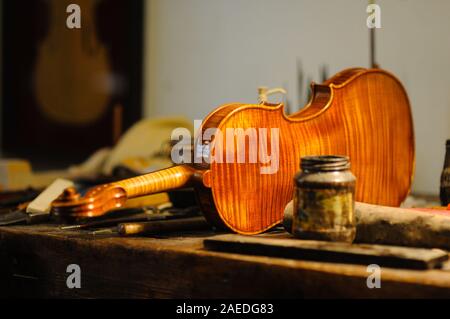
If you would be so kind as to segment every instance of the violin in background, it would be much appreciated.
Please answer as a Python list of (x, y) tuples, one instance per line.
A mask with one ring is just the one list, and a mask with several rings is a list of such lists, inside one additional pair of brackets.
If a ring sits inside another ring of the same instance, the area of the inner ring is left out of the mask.
[(68, 15), (66, 8), (74, 1), (68, 0), (48, 0), (50, 15), (47, 35), (38, 48), (35, 75), (35, 95), (42, 114), (55, 122), (72, 125), (84, 125), (97, 121), (107, 109), (110, 100), (113, 94), (113, 88), (108, 85), (112, 80), (113, 75), (106, 46), (98, 40), (96, 29), (95, 10), (99, 1), (95, 0), (82, 0), (76, 1), (80, 8), (81, 28), (70, 29), (65, 26)]
[[(5, 44), (3, 52), (3, 85), (1, 126), (2, 149), (4, 156), (28, 159), (36, 170), (60, 169), (81, 162), (98, 149), (113, 145), (118, 136), (141, 118), (142, 58), (143, 0), (82, 0), (78, 1), (60, 0), (15, 0), (3, 2), (3, 40)], [(79, 5), (81, 12), (81, 28), (68, 28), (67, 19), (73, 14), (66, 9), (71, 4)]]

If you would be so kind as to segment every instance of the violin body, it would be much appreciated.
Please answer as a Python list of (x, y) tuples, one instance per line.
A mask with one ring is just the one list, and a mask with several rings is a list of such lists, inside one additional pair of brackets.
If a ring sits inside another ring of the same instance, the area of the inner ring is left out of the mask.
[(68, 0), (48, 0), (50, 19), (48, 35), (38, 49), (35, 76), (35, 92), (37, 101), (43, 115), (58, 123), (73, 125), (85, 125), (97, 121), (107, 109), (112, 93), (109, 88), (102, 85), (112, 74), (107, 48), (99, 40), (96, 34), (95, 11), (98, 0), (80, 0), (76, 2), (82, 9), (82, 29), (67, 29), (66, 24), (67, 15), (66, 8), (74, 1)]
[[(237, 141), (237, 137), (219, 138), (213, 134), (207, 142), (208, 150), (199, 152), (193, 164), (185, 164), (107, 186), (107, 193), (111, 195), (111, 189), (117, 189), (120, 194), (120, 202), (110, 202), (117, 208), (128, 198), (190, 185), (195, 187), (199, 201), (206, 218), (215, 225), (223, 225), (240, 234), (258, 234), (281, 222), (285, 206), (293, 198), (293, 176), (299, 170), (300, 158), (309, 155), (345, 155), (350, 157), (353, 174), (357, 177), (356, 194), (357, 201), (388, 206), (399, 206), (410, 190), (414, 168), (414, 138), (411, 112), (407, 95), (401, 84), (393, 75), (378, 69), (347, 69), (320, 85), (312, 84), (312, 97), (307, 106), (297, 113), (286, 116), (283, 105), (227, 104), (213, 111), (203, 122), (199, 136), (203, 137), (211, 128), (224, 132), (229, 128), (252, 132), (258, 136), (246, 136), (247, 141), (254, 137), (259, 142), (263, 133), (268, 133), (264, 147), (257, 150), (259, 154), (277, 150), (276, 154), (270, 154), (276, 164), (250, 160), (253, 148), (250, 143)], [(54, 204), (54, 211), (61, 214), (76, 213), (87, 217), (88, 210), (80, 210), (81, 201), (92, 206), (101, 202), (98, 197), (103, 192), (97, 190), (94, 194), (89, 194), (82, 199), (70, 200), (63, 197)], [(91, 210), (91, 217), (111, 206), (100, 205), (97, 211)], [(240, 151), (245, 154), (245, 161), (236, 159)]]

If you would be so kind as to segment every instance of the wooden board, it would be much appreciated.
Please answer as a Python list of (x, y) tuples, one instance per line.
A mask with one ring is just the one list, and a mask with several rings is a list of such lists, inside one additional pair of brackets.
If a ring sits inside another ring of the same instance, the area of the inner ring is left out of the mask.
[(287, 238), (264, 238), (253, 236), (254, 237), (231, 234), (217, 236), (211, 239), (205, 239), (204, 246), (210, 250), (243, 254), (306, 260), (340, 263), (369, 265), (375, 264), (381, 267), (387, 267), (413, 269), (426, 269), (441, 268), (443, 262), (448, 261), (448, 255), (445, 251), (438, 249), (426, 249), (363, 244), (353, 244), (307, 240), (299, 240), (290, 236)]
[[(188, 233), (156, 238), (120, 238), (114, 235), (94, 236), (82, 231), (62, 231), (56, 225), (0, 227), (0, 297), (11, 296), (32, 297), (135, 298), (344, 298), (450, 298), (450, 265), (446, 264), (445, 270), (411, 270), (382, 268), (381, 289), (368, 289), (366, 282), (368, 275), (366, 265), (350, 265), (215, 252), (204, 250), (203, 241), (219, 234), (211, 232)], [(81, 289), (67, 289), (66, 282), (68, 274), (66, 270), (69, 264), (78, 264), (81, 268)], [(262, 236), (273, 237), (279, 235), (266, 234)]]

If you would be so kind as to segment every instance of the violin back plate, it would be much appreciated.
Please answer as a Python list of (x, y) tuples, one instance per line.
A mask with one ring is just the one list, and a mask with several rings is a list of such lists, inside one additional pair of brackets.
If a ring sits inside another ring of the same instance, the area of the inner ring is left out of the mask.
[[(220, 140), (215, 136), (211, 144), (211, 155), (223, 160), (212, 160), (205, 185), (211, 188), (217, 212), (224, 223), (232, 230), (242, 234), (256, 234), (264, 231), (281, 222), (285, 206), (293, 198), (293, 176), (299, 169), (300, 157), (310, 155), (346, 155), (350, 157), (353, 174), (357, 177), (356, 196), (357, 201), (388, 206), (399, 206), (410, 190), (414, 168), (414, 137), (411, 111), (407, 95), (401, 83), (392, 75), (385, 71), (377, 69), (350, 69), (342, 72), (320, 85), (314, 85), (311, 102), (299, 112), (290, 116), (285, 116), (283, 106), (234, 104), (220, 108), (207, 117), (202, 128), (217, 126), (225, 137)], [(226, 128), (241, 129), (245, 132), (245, 144), (235, 134), (233, 139), (226, 139)], [(257, 161), (250, 160), (254, 148), (249, 142), (253, 137), (257, 140)], [(237, 155), (245, 150), (245, 162), (239, 162)], [(268, 136), (264, 143), (259, 142), (264, 136)], [(264, 161), (260, 160), (260, 154), (265, 154)], [(278, 164), (273, 155), (278, 158)]]

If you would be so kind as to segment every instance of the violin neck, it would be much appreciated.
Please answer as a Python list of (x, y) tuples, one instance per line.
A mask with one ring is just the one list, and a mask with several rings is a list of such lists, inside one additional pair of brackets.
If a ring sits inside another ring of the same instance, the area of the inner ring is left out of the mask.
[(122, 187), (126, 192), (128, 198), (131, 198), (148, 195), (190, 186), (195, 172), (195, 169), (187, 165), (180, 165), (154, 172), (144, 175), (113, 183), (111, 185)]

